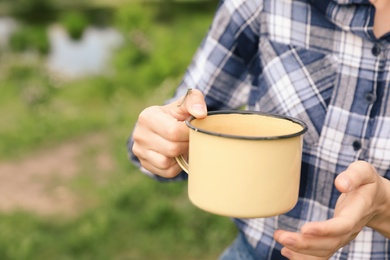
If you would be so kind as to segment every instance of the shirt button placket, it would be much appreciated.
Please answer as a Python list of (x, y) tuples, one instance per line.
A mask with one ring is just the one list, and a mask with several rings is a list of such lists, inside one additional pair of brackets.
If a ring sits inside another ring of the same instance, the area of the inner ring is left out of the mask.
[[(375, 43), (372, 48), (371, 51), (372, 55), (376, 57), (377, 57), (381, 54), (383, 47), (381, 44), (382, 43)], [(376, 102), (377, 98), (375, 93), (366, 93), (364, 96), (364, 98), (368, 104), (372, 104)], [(354, 140), (352, 144), (353, 150), (357, 152), (358, 151), (362, 149), (362, 142), (359, 140)]]

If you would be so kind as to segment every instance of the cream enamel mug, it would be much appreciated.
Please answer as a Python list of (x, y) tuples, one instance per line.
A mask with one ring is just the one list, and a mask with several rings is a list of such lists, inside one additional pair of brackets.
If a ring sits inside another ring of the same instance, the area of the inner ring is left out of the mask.
[(244, 111), (218, 111), (209, 113), (205, 119), (188, 118), (185, 122), (190, 129), (188, 163), (182, 155), (176, 158), (179, 164), (188, 174), (188, 194), (192, 203), (203, 210), (220, 215), (243, 218), (254, 218), (274, 216), (284, 213), (292, 209), (297, 202), (299, 189), (303, 134), (308, 130), (305, 123), (295, 118), (258, 112)]

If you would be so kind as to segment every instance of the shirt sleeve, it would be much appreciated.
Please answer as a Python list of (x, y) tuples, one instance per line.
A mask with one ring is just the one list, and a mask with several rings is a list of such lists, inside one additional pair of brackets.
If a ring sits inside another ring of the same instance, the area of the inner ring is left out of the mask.
[[(186, 92), (188, 88), (198, 89), (204, 94), (206, 103), (209, 111), (225, 109), (237, 109), (246, 104), (252, 84), (252, 78), (251, 71), (256, 64), (258, 51), (259, 27), (259, 15), (262, 9), (262, 1), (256, 0), (226, 0), (220, 2), (212, 23), (208, 32), (194, 56), (191, 63), (187, 69), (184, 76), (173, 97), (165, 103), (169, 103), (183, 96)], [(141, 166), (138, 159), (132, 152), (133, 140), (131, 135), (127, 144), (130, 160), (145, 174), (161, 181), (167, 180), (148, 171)], [(177, 177), (168, 180), (182, 180), (188, 178), (186, 173), (182, 172)]]

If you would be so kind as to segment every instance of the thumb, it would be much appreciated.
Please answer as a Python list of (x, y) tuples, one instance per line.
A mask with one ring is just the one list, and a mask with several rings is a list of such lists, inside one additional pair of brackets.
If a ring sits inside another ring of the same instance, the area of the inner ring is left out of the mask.
[(339, 174), (335, 180), (335, 184), (338, 190), (343, 193), (347, 193), (355, 190), (362, 186), (367, 184), (374, 183), (377, 179), (377, 175), (376, 171), (373, 166), (366, 162), (362, 161), (356, 161), (349, 166), (345, 171)]
[(169, 104), (165, 107), (170, 114), (177, 119), (183, 121), (189, 116), (191, 115), (197, 118), (203, 118), (207, 116), (207, 107), (202, 92), (196, 89), (188, 89), (185, 95), (180, 98), (174, 102)]

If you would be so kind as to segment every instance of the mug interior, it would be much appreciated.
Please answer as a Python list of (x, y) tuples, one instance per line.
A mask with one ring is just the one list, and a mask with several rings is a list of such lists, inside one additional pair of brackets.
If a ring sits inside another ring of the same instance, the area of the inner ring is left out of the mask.
[(186, 122), (190, 128), (196, 131), (208, 134), (230, 138), (247, 139), (274, 139), (287, 138), (301, 135), (307, 131), (307, 125), (303, 122), (295, 118), (285, 116), (249, 111), (215, 111), (213, 112), (209, 112), (207, 117), (203, 119), (197, 119), (193, 117), (189, 118)]

